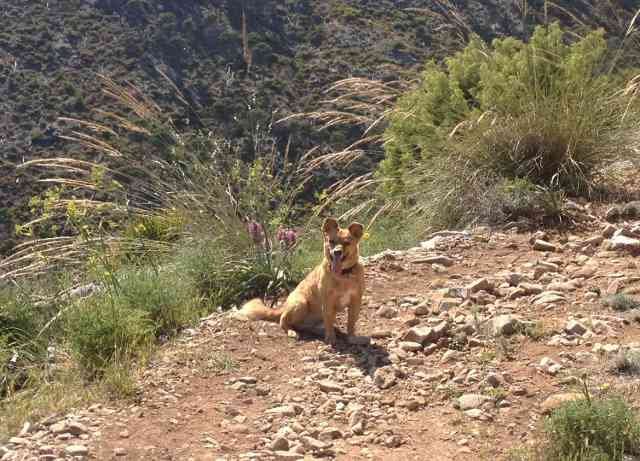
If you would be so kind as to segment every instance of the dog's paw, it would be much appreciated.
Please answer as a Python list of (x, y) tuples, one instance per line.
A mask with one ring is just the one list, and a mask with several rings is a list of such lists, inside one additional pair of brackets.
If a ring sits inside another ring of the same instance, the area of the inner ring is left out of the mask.
[(336, 342), (336, 336), (335, 332), (332, 334), (326, 334), (324, 340), (327, 345), (335, 346)]

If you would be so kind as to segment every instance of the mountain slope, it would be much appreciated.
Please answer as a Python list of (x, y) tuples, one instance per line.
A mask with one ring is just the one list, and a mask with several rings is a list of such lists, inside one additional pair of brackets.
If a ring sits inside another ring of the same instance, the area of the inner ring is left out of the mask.
[[(267, 132), (271, 121), (288, 114), (316, 109), (327, 85), (343, 77), (358, 76), (391, 80), (415, 76), (426, 59), (441, 59), (457, 49), (472, 30), (488, 40), (498, 36), (512, 35), (525, 38), (535, 24), (557, 19), (574, 28), (601, 26), (609, 30), (612, 41), (619, 41), (640, 1), (598, 2), (563, 1), (552, 7), (541, 1), (531, 1), (524, 10), (519, 2), (502, 0), (441, 2), (434, 0), (192, 0), (184, 3), (167, 0), (75, 0), (25, 1), (1, 0), (0, 29), (0, 158), (13, 165), (35, 156), (48, 156), (77, 151), (73, 155), (84, 155), (79, 148), (62, 142), (57, 136), (64, 127), (57, 117), (93, 118), (92, 109), (111, 110), (111, 101), (99, 91), (96, 74), (105, 74), (119, 81), (131, 80), (173, 114), (176, 123), (185, 127), (203, 128), (235, 142), (244, 158), (252, 157), (256, 137)], [(9, 165), (0, 170), (0, 244), (9, 247), (14, 224), (25, 218), (29, 198), (36, 190), (27, 177), (18, 177)], [(357, 131), (335, 130), (319, 134), (300, 122), (274, 126), (271, 132), (283, 145), (289, 140), (296, 155), (314, 145), (325, 147), (343, 143), (357, 135)], [(188, 109), (175, 103), (174, 91), (165, 76), (175, 84), (192, 106)]]

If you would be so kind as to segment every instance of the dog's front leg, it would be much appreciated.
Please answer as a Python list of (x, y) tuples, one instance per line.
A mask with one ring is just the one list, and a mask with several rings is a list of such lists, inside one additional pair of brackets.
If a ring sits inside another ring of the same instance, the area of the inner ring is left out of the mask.
[(332, 345), (335, 345), (336, 341), (335, 325), (336, 315), (336, 307), (334, 302), (325, 302), (323, 309), (323, 318), (325, 337), (325, 343)]
[(347, 332), (349, 337), (354, 337), (356, 330), (356, 324), (358, 320), (360, 313), (362, 300), (359, 296), (354, 299), (350, 303), (348, 311), (347, 328)]

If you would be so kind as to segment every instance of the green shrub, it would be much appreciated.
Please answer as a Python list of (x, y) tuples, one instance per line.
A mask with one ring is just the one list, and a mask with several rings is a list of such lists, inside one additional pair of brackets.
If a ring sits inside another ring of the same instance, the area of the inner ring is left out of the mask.
[(623, 294), (617, 294), (615, 295), (608, 296), (603, 300), (603, 304), (610, 307), (614, 310), (619, 311), (626, 311), (637, 308), (640, 308), (640, 301), (633, 297)]
[(65, 321), (65, 335), (81, 366), (91, 375), (99, 374), (110, 366), (112, 362), (127, 360), (131, 357), (137, 357), (153, 343), (155, 328), (148, 312), (142, 309), (132, 309), (127, 306), (119, 304), (116, 299), (107, 294), (103, 294), (77, 304), (68, 312)]
[[(379, 171), (387, 194), (404, 197), (431, 210), (430, 218), (437, 226), (463, 224), (484, 218), (481, 211), (489, 205), (494, 207), (503, 201), (505, 181), (527, 186), (515, 195), (515, 208), (507, 204), (506, 215), (527, 214), (538, 206), (528, 202), (535, 197), (532, 187), (541, 187), (556, 194), (591, 195), (598, 189), (602, 166), (633, 155), (631, 139), (640, 113), (632, 92), (620, 92), (621, 79), (606, 71), (607, 44), (602, 31), (591, 32), (583, 38), (571, 43), (558, 25), (539, 26), (527, 44), (512, 38), (496, 39), (489, 48), (473, 40), (465, 50), (446, 60), (444, 69), (432, 62), (426, 66), (420, 87), (399, 99), (386, 133), (386, 154)], [(558, 196), (543, 197), (542, 205), (553, 205)]]
[(547, 420), (545, 426), (545, 432), (549, 439), (549, 449), (546, 460), (600, 461), (623, 461), (625, 454), (640, 454), (640, 422), (638, 418), (623, 399), (615, 397), (596, 400), (586, 399), (570, 402), (554, 412)]

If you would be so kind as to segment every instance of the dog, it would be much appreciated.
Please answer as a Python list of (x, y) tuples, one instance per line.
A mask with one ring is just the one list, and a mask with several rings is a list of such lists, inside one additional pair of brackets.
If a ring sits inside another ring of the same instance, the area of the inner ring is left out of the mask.
[(290, 293), (282, 307), (274, 309), (268, 308), (261, 299), (254, 299), (243, 305), (236, 317), (245, 320), (262, 320), (279, 322), (282, 329), (287, 333), (291, 330), (317, 332), (319, 327), (323, 327), (325, 343), (335, 345), (336, 339), (335, 322), (337, 313), (348, 307), (347, 333), (350, 340), (355, 337), (356, 325), (360, 312), (365, 285), (364, 268), (360, 261), (359, 244), (364, 232), (363, 224), (355, 222), (344, 228), (340, 228), (337, 219), (327, 218), (324, 222), (322, 228), (324, 247), (323, 261), (298, 284), (294, 291)]

